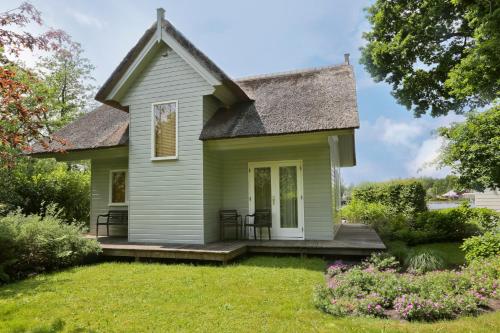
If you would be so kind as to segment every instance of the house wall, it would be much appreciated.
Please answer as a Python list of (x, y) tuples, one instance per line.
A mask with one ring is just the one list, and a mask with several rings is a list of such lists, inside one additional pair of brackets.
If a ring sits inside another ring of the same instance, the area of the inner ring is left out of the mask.
[[(203, 96), (211, 94), (213, 89), (194, 69), (171, 49), (167, 51), (164, 46), (152, 58), (150, 62), (137, 78), (123, 99), (122, 104), (129, 105), (130, 118), (129, 165), (129, 241), (184, 243), (203, 243), (205, 239), (203, 221), (204, 214), (203, 193), (203, 144), (199, 139), (203, 122)], [(179, 128), (178, 143), (179, 148), (177, 160), (151, 161), (151, 103), (177, 99), (178, 105)]]
[(333, 239), (332, 205), (331, 186), (331, 175), (329, 147), (327, 143), (323, 145), (306, 145), (290, 147), (260, 148), (223, 151), (223, 180), (222, 184), (223, 192), (223, 209), (237, 209), (241, 215), (245, 216), (248, 212), (249, 205), (248, 198), (248, 163), (262, 161), (293, 160), (303, 160), (304, 208), (304, 233), (306, 239), (323, 240)]
[[(205, 243), (217, 241), (220, 233), (218, 213), (222, 206), (222, 199), (223, 167), (220, 152), (209, 151), (206, 142), (203, 145), (203, 187), (204, 209), (204, 239)], [(212, 96), (204, 96), (204, 103), (203, 123), (209, 120), (220, 106), (220, 102)]]
[[(91, 160), (91, 198), (90, 221), (90, 232), (95, 235), (96, 229), (96, 224), (97, 216), (101, 214), (106, 214), (111, 207), (109, 206), (110, 198), (109, 194), (110, 178), (110, 170), (127, 169), (128, 167), (128, 159), (123, 157), (119, 158), (105, 159), (95, 159)], [(127, 226), (110, 226), (110, 236), (127, 236)], [(99, 235), (106, 235), (106, 226), (99, 226)], [(127, 209), (127, 206), (112, 206), (112, 209), (116, 210)]]
[(474, 192), (475, 198), (475, 207), (489, 208), (497, 211), (500, 212), (500, 192), (499, 190), (493, 191), (495, 190), (485, 190), (483, 193), (479, 192)]

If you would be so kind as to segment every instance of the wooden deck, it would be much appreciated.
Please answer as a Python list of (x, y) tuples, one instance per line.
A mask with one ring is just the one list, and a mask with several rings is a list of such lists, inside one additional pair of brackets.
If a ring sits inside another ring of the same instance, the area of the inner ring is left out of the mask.
[(351, 225), (342, 225), (334, 240), (242, 240), (218, 242), (203, 245), (191, 244), (157, 244), (128, 242), (126, 238), (110, 237), (99, 237), (104, 255), (140, 258), (157, 258), (216, 261), (225, 263), (247, 253), (280, 253), (337, 256), (351, 255), (356, 256), (366, 256), (373, 252), (386, 250), (385, 246), (375, 231), (369, 226), (353, 224)]

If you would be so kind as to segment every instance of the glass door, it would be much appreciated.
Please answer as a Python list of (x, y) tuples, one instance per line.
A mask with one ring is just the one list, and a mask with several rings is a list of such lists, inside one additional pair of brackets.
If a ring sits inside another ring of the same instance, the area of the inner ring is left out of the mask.
[(261, 209), (267, 209), (271, 210), (272, 220), (272, 226), (271, 233), (272, 239), (304, 239), (303, 223), (302, 161), (274, 161), (272, 162), (263, 162), (249, 163), (249, 210), (251, 213)]

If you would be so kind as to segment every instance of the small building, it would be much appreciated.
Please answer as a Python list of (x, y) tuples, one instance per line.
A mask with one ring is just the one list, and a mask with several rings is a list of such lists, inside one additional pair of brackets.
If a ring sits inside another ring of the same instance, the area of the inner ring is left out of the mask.
[(273, 240), (333, 240), (338, 229), (337, 211), (340, 204), (340, 168), (356, 165), (354, 134), (359, 125), (354, 72), (348, 61), (340, 65), (264, 75), (233, 80), (164, 18), (163, 10), (159, 8), (157, 20), (141, 37), (97, 93), (96, 100), (104, 104), (54, 134), (68, 142), (65, 147), (54, 141), (45, 149), (41, 144), (34, 147), (34, 157), (54, 157), (60, 161), (91, 159), (91, 232), (95, 234), (97, 215), (106, 214), (110, 209), (128, 211), (127, 226), (112, 226), (111, 233), (125, 235), (128, 242), (186, 244), (206, 244), (222, 240), (219, 231), (219, 210), (234, 209), (243, 217), (258, 210), (269, 210), (272, 220), (271, 235)]

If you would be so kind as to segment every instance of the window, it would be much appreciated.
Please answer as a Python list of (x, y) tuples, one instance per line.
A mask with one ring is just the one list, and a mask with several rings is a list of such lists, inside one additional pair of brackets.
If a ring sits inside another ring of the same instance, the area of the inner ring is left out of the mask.
[(126, 205), (128, 200), (127, 187), (127, 170), (111, 170), (110, 173), (110, 196), (109, 205)]
[(177, 137), (178, 135), (177, 130), (178, 124), (177, 109), (178, 101), (167, 101), (169, 102), (153, 103), (152, 108), (152, 159), (156, 160), (169, 159), (177, 159), (178, 142)]

